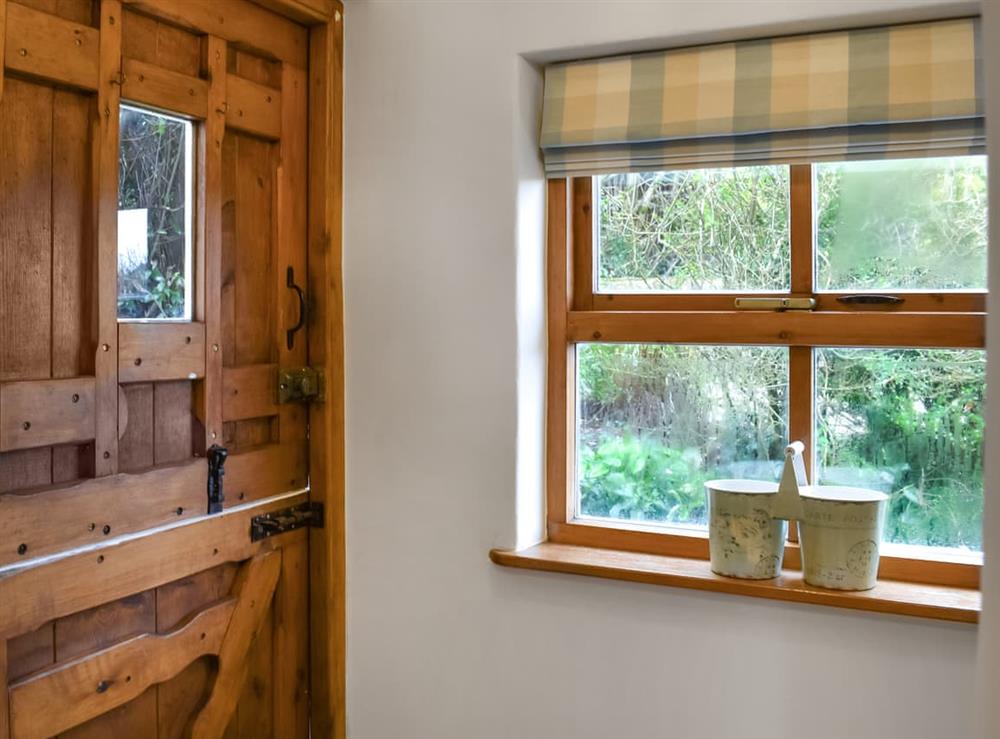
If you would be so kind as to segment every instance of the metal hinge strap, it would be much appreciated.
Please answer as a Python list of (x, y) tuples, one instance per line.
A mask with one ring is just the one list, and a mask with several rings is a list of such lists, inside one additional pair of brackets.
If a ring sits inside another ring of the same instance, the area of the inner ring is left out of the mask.
[(254, 542), (304, 527), (324, 528), (324, 505), (320, 502), (310, 501), (297, 506), (256, 516), (251, 519), (250, 538)]

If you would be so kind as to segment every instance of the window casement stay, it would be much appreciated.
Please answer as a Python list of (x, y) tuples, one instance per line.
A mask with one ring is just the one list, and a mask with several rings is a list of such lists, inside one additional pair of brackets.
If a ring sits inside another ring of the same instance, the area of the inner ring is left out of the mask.
[(793, 311), (811, 311), (816, 309), (816, 299), (809, 297), (737, 297), (734, 302), (735, 310), (760, 311), (774, 311), (778, 312)]

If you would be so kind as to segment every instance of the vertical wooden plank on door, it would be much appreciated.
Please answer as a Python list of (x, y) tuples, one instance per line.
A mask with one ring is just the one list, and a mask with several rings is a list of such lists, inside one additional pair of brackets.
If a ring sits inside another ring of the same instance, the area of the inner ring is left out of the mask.
[(236, 137), (228, 134), (223, 137), (221, 176), (222, 211), (221, 216), (221, 274), (220, 307), (221, 351), (223, 368), (235, 366), (235, 342), (233, 338), (235, 327), (235, 304), (236, 282), (235, 276), (236, 252), (236, 166), (237, 151)]
[(208, 115), (199, 138), (201, 174), (199, 181), (199, 206), (198, 211), (201, 252), (198, 292), (201, 298), (195, 315), (206, 325), (206, 361), (205, 376), (199, 388), (200, 413), (205, 432), (205, 449), (222, 439), (222, 393), (223, 371), (221, 293), (222, 289), (222, 157), (225, 128), (226, 66), (227, 51), (225, 41), (215, 36), (207, 36), (203, 42), (202, 75), (209, 80), (208, 101)]
[(310, 528), (310, 612), (312, 697), (311, 720), (313, 735), (341, 739), (346, 736), (344, 665), (345, 620), (344, 601), (344, 463), (342, 229), (342, 99), (343, 39), (342, 6), (338, 3), (330, 21), (310, 29), (309, 186), (309, 283), (314, 309), (309, 328), (309, 364), (325, 372), (326, 402), (310, 408), (310, 456), (311, 498), (325, 505), (324, 528)]
[[(277, 311), (275, 338), (280, 368), (303, 367), (307, 360), (307, 335), (305, 327), (294, 335), (292, 349), (287, 346), (287, 329), (297, 323), (300, 309), (294, 291), (286, 286), (287, 268), (292, 267), (297, 285), (306, 288), (307, 201), (301, 194), (307, 192), (306, 140), (303, 134), (304, 120), (308, 110), (308, 85), (306, 71), (284, 62), (281, 66), (281, 98), (282, 136), (279, 146), (279, 164), (277, 173), (275, 230)], [(297, 403), (280, 406), (278, 434), (282, 443), (304, 443), (306, 435), (306, 409)]]
[[(8, 691), (7, 648), (7, 641), (4, 636), (0, 636), (0, 682), (0, 716), (0, 739), (9, 739), (9, 706)], [(2, 7), (3, 0), (0, 0), (0, 11)], [(0, 32), (2, 32), (2, 25), (0, 25)]]
[(240, 696), (248, 670), (247, 652), (250, 646), (261, 631), (261, 627), (269, 610), (280, 569), (281, 550), (271, 550), (259, 554), (242, 566), (232, 590), (238, 599), (218, 656), (218, 669), (211, 693), (207, 701), (191, 722), (189, 734), (191, 739), (217, 739), (229, 723)]
[[(236, 564), (226, 564), (158, 588), (156, 597), (157, 619), (157, 632), (162, 634), (172, 631), (190, 614), (229, 594), (236, 572)], [(194, 662), (172, 679), (158, 686), (158, 739), (181, 739), (187, 722), (204, 700), (212, 683), (213, 665), (207, 657)]]
[(275, 320), (275, 288), (271, 276), (275, 273), (274, 256), (271, 249), (273, 208), (274, 144), (245, 134), (232, 134), (237, 141), (236, 154), (236, 236), (237, 242), (235, 272), (236, 287), (235, 300), (235, 329), (233, 339), (235, 347), (235, 366), (273, 362), (275, 351), (273, 347), (273, 327)]
[(122, 387), (129, 413), (128, 423), (119, 442), (119, 472), (135, 472), (151, 468), (154, 463), (154, 392), (152, 383), (133, 383)]
[[(227, 368), (273, 363), (278, 351), (274, 341), (277, 309), (275, 229), (275, 196), (278, 147), (276, 143), (241, 132), (227, 132), (223, 148), (223, 196), (225, 204), (223, 231), (223, 365)], [(226, 423), (224, 438), (232, 453), (276, 442), (273, 418), (253, 418)]]
[[(101, 606), (58, 619), (55, 624), (55, 658), (57, 662), (64, 662), (105, 648), (130, 637), (155, 631), (155, 594), (149, 590)], [(60, 739), (103, 739), (114, 736), (129, 737), (157, 737), (155, 691), (149, 690), (137, 698), (87, 722), (60, 734)]]
[(117, 222), (119, 117), (122, 34), (122, 17), (120, 0), (100, 0), (99, 81), (94, 141), (93, 191), (96, 205), (97, 265), (96, 289), (98, 338), (95, 363), (96, 385), (96, 400), (95, 474), (100, 477), (118, 472), (118, 374), (117, 295)]
[(275, 728), (273, 710), (273, 672), (277, 666), (272, 664), (273, 648), (273, 610), (268, 608), (257, 634), (244, 657), (246, 674), (236, 709), (238, 733), (239, 739), (273, 739)]
[[(51, 229), (52, 161), (52, 87), (8, 78), (0, 111), (0, 212), (0, 334), (0, 382), (49, 378), (51, 371), (51, 283), (52, 233)], [(0, 453), (0, 492), (50, 484), (52, 480), (52, 453), (50, 447)]]
[[(6, 0), (0, 0), (0, 103), (3, 98), (4, 76), (4, 64), (6, 25)], [(0, 739), (3, 739), (3, 734), (0, 734)]]
[(309, 573), (308, 542), (304, 536), (300, 542), (285, 541), (282, 552), (282, 569), (275, 593), (273, 618), (274, 626), (273, 661), (274, 665), (273, 712), (276, 739), (303, 739), (309, 736), (308, 690), (309, 640), (307, 619), (308, 609), (308, 579)]
[(52, 87), (8, 79), (4, 101), (0, 109), (0, 207), (0, 307), (4, 321), (0, 322), (0, 381), (49, 379), (51, 366), (51, 219)]
[(55, 206), (52, 213), (52, 282), (53, 286), (52, 327), (52, 376), (55, 380), (93, 374), (94, 359), (90, 320), (92, 295), (90, 281), (93, 262), (89, 204), (90, 153), (88, 149), (91, 99), (76, 92), (56, 89), (53, 101), (52, 199)]
[(7, 670), (5, 674), (8, 684), (50, 665), (54, 662), (55, 649), (54, 644), (54, 622), (50, 621), (33, 630), (7, 640)]
[(154, 465), (159, 466), (188, 460), (192, 455), (192, 421), (191, 417), (192, 397), (191, 382), (186, 380), (154, 382), (154, 427), (153, 431), (154, 445)]
[(115, 737), (128, 738), (156, 739), (155, 716), (156, 709), (155, 688), (150, 688), (133, 700), (81, 725), (60, 734), (58, 739), (107, 739)]
[[(89, 189), (90, 166), (89, 135), (91, 99), (73, 91), (56, 89), (53, 101), (52, 199), (54, 204), (52, 215), (52, 335), (51, 374), (54, 379), (93, 375), (94, 349), (91, 332), (93, 293), (91, 288), (93, 260)], [(52, 448), (52, 483), (69, 482), (89, 475), (93, 458), (92, 445), (81, 446), (73, 445)]]
[[(8, 732), (12, 732), (9, 697), (9, 685), (19, 679), (53, 664), (55, 660), (55, 624), (51, 620), (36, 629), (19, 635), (6, 641), (0, 636), (0, 648), (6, 647), (6, 665), (0, 665), (0, 677), (3, 681), (3, 690), (0, 694), (4, 700), (0, 709), (1, 714), (5, 709), (7, 713)], [(0, 739), (8, 739), (8, 734), (0, 732)]]

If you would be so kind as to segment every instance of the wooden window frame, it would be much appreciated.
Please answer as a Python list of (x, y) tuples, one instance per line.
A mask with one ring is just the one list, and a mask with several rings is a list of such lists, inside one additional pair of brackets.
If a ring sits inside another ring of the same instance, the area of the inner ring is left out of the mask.
[[(179, 317), (132, 318), (117, 316), (117, 324), (176, 325), (189, 325), (197, 322), (197, 316), (204, 313), (204, 295), (199, 293), (199, 289), (204, 287), (204, 277), (199, 273), (205, 257), (205, 250), (198, 227), (199, 217), (206, 205), (199, 203), (199, 187), (204, 169), (205, 150), (202, 140), (205, 136), (206, 119), (181, 109), (171, 98), (158, 105), (136, 101), (120, 95), (118, 110), (119, 117), (125, 108), (134, 112), (164, 117), (186, 124), (185, 163), (191, 169), (185, 176), (186, 200), (185, 251), (185, 298), (184, 315)], [(160, 69), (152, 65), (143, 65), (143, 71), (155, 74)], [(193, 77), (189, 80), (204, 82), (207, 96), (208, 81)], [(136, 63), (123, 55), (124, 66)], [(121, 137), (119, 132), (119, 158), (121, 155)], [(118, 294), (116, 289), (116, 314)], [(116, 238), (116, 249), (120, 246)]]
[[(776, 345), (789, 347), (789, 437), (807, 441), (807, 467), (811, 476), (814, 424), (814, 348), (825, 346), (877, 346), (985, 348), (986, 291), (938, 292), (891, 292), (905, 299), (901, 305), (853, 307), (837, 301), (842, 292), (816, 292), (813, 262), (813, 165), (790, 165), (791, 290), (774, 296), (815, 298), (814, 312), (749, 312), (733, 310), (734, 294), (615, 294), (595, 292), (593, 180), (590, 176), (548, 180), (547, 195), (547, 291), (548, 353), (546, 459), (547, 534), (549, 543), (696, 560), (709, 559), (707, 531), (680, 532), (677, 528), (575, 518), (575, 344), (582, 342), (654, 342)], [(921, 558), (914, 558), (915, 550), (885, 543), (881, 557), (880, 579), (975, 590), (979, 585), (982, 555), (920, 549)], [(785, 548), (784, 569), (801, 570), (800, 546), (791, 536)], [(523, 560), (515, 566), (533, 566)]]

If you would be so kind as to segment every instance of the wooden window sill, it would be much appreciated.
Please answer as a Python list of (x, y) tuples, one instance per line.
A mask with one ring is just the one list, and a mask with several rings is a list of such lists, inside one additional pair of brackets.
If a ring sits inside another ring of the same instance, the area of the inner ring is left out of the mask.
[(871, 591), (855, 592), (836, 591), (810, 586), (804, 582), (800, 572), (786, 569), (778, 578), (771, 580), (744, 580), (725, 577), (712, 573), (706, 560), (636, 553), (567, 544), (544, 543), (519, 551), (494, 549), (490, 553), (491, 560), (500, 565), (525, 569), (575, 574), (796, 602), (977, 624), (981, 607), (981, 593), (973, 589), (882, 580)]

